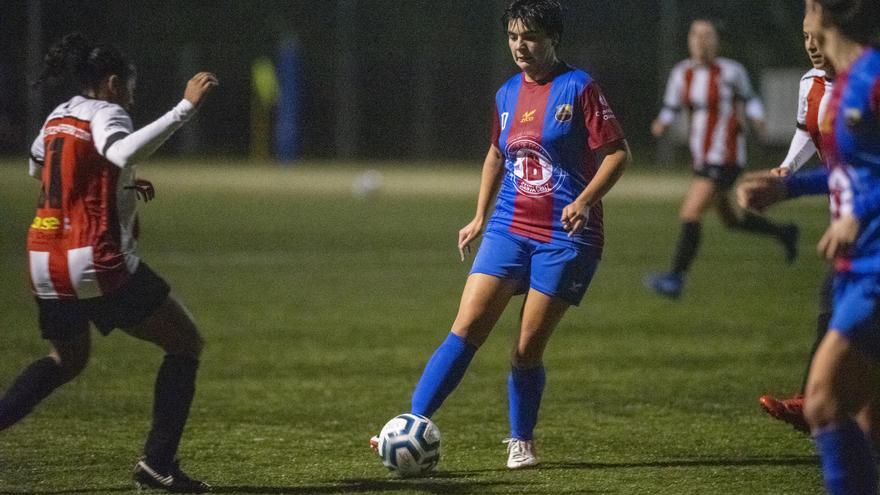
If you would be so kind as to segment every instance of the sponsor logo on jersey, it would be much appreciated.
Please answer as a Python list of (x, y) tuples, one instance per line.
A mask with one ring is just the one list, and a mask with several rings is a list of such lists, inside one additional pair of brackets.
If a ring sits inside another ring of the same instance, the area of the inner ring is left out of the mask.
[(500, 121), (502, 131), (506, 129), (507, 124), (509, 116), (509, 112), (503, 112), (501, 115), (501, 123)]
[(564, 104), (556, 107), (555, 118), (558, 122), (567, 122), (571, 120), (573, 116), (573, 106), (570, 104)]
[(524, 112), (521, 118), (520, 123), (525, 123), (532, 122), (535, 118), (536, 109), (533, 110)]
[(541, 197), (552, 193), (560, 187), (566, 175), (565, 170), (554, 166), (549, 153), (539, 143), (529, 138), (520, 138), (508, 144), (506, 154), (513, 162), (513, 174), (515, 178), (514, 183), (518, 191), (525, 195), (533, 197)]
[(55, 217), (42, 217), (36, 216), (30, 228), (37, 230), (56, 230), (60, 228), (61, 224), (59, 218)]
[(862, 120), (862, 113), (860, 109), (856, 108), (845, 108), (844, 111), (844, 119), (846, 126), (852, 129), (858, 127)]
[(77, 139), (85, 141), (91, 141), (92, 139), (91, 133), (69, 124), (55, 124), (47, 127), (44, 130), (44, 135), (49, 136), (56, 134), (65, 134), (73, 136)]

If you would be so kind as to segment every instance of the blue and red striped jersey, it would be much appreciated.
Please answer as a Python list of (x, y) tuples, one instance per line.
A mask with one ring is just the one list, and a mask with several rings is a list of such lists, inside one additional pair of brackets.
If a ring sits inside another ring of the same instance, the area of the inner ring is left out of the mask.
[(600, 201), (591, 209), (588, 223), (582, 232), (570, 238), (562, 228), (561, 219), (562, 210), (579, 196), (594, 176), (600, 163), (595, 151), (625, 138), (623, 131), (601, 90), (588, 73), (562, 63), (559, 68), (543, 82), (528, 82), (523, 74), (518, 74), (507, 81), (496, 94), (492, 142), (503, 154), (505, 161), (505, 174), (497, 199), (495, 211), (486, 228), (503, 230), (535, 240), (569, 245), (573, 242), (596, 250), (599, 257), (604, 243), (603, 224), (603, 208)]
[(830, 170), (828, 181), (833, 219), (845, 214), (853, 214), (859, 219), (861, 226), (858, 239), (848, 255), (836, 260), (838, 270), (860, 273), (880, 273), (880, 51), (869, 47), (851, 66), (848, 70), (838, 75), (822, 131), (823, 151), (827, 151)]

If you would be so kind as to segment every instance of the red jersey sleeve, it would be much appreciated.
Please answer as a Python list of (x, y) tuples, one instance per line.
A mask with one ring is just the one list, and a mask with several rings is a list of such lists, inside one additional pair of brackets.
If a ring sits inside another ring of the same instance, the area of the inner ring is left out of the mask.
[(493, 104), (492, 119), (490, 139), (491, 139), (490, 144), (497, 147), (501, 132), (499, 119), (498, 114), (497, 104)]
[(625, 138), (623, 131), (613, 111), (609, 105), (600, 88), (595, 82), (591, 82), (584, 89), (579, 98), (579, 103), (583, 112), (584, 124), (587, 133), (588, 145), (590, 149), (595, 150), (607, 145)]

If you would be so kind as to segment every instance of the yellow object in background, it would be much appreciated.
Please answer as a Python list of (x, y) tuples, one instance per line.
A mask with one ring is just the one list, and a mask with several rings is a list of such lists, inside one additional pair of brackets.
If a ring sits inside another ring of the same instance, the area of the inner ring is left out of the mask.
[(275, 68), (271, 60), (267, 57), (260, 57), (253, 62), (251, 70), (251, 128), (250, 151), (251, 159), (263, 161), (270, 159), (271, 139), (271, 128), (272, 110), (277, 100), (279, 92), (279, 86)]

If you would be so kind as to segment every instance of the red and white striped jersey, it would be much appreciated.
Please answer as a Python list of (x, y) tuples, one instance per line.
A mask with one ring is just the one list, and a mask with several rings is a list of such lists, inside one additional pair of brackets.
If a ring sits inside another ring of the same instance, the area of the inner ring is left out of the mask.
[(700, 170), (705, 164), (744, 167), (746, 160), (743, 113), (751, 119), (764, 120), (763, 105), (753, 90), (747, 72), (740, 63), (726, 58), (717, 58), (709, 64), (700, 64), (690, 59), (680, 62), (673, 68), (668, 81), (664, 98), (664, 106), (658, 118), (667, 125), (673, 122), (677, 113), (683, 109), (689, 112), (689, 145), (695, 168)]
[(42, 186), (36, 213), (28, 235), (29, 264), (34, 293), (43, 299), (82, 299), (96, 297), (120, 287), (137, 268), (139, 260), (136, 254), (136, 193), (124, 187), (134, 185), (135, 167), (118, 167), (104, 157), (111, 144), (129, 135), (133, 131), (130, 117), (121, 106), (105, 101), (77, 96), (56, 108), (49, 116), (31, 149), (30, 175), (41, 180)]
[(800, 82), (797, 121), (797, 127), (808, 132), (814, 144), (821, 154), (820, 144), (821, 140), (819, 123), (823, 121), (833, 89), (833, 82), (826, 78), (825, 70), (811, 69), (802, 78)]
[(826, 78), (826, 72), (815, 68), (808, 71), (800, 80), (795, 134), (792, 139), (788, 153), (780, 166), (795, 171), (805, 164), (818, 150), (821, 159), (821, 142), (820, 123), (825, 117), (833, 86), (833, 82)]

